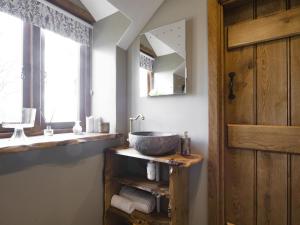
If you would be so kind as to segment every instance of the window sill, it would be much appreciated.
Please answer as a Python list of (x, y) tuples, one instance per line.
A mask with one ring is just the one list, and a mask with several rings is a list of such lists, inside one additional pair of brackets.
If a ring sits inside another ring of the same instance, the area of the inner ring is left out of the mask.
[(10, 141), (9, 139), (0, 139), (0, 155), (3, 154), (16, 153), (51, 148), (61, 146), (73, 145), (103, 140), (111, 140), (120, 138), (123, 135), (119, 134), (103, 134), (99, 133), (89, 134), (75, 135), (71, 133), (67, 133), (63, 134), (56, 134), (52, 136), (39, 136), (29, 137), (27, 142), (22, 143)]

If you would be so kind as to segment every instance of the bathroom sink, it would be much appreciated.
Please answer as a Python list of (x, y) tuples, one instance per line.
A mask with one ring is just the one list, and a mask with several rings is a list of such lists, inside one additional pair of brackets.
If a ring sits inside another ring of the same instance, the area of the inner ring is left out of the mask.
[(175, 152), (179, 145), (180, 138), (179, 135), (169, 133), (155, 132), (131, 132), (133, 133), (129, 133), (129, 139), (130, 147), (134, 148), (142, 154), (152, 156), (159, 156), (164, 155), (171, 154)]

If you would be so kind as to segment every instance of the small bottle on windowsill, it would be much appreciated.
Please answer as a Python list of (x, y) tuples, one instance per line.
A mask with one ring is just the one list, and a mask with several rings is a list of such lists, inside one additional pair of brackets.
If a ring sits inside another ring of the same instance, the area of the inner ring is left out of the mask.
[(53, 136), (54, 134), (54, 130), (50, 128), (52, 127), (49, 125), (48, 124), (45, 130), (44, 128), (44, 136)]
[(80, 126), (81, 121), (75, 121), (75, 124), (73, 128), (73, 133), (76, 135), (82, 135), (83, 133), (82, 134), (82, 129), (81, 124)]

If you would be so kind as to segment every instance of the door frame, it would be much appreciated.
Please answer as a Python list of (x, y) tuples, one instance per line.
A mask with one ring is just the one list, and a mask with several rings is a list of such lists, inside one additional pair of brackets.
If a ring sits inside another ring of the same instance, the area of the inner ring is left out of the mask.
[(225, 225), (224, 204), (224, 169), (223, 154), (224, 142), (223, 144), (224, 136), (224, 115), (222, 94), (223, 84), (222, 78), (224, 73), (223, 68), (224, 49), (223, 46), (223, 6), (216, 0), (207, 0), (208, 8), (208, 61), (209, 91), (209, 147), (208, 170), (208, 225)]

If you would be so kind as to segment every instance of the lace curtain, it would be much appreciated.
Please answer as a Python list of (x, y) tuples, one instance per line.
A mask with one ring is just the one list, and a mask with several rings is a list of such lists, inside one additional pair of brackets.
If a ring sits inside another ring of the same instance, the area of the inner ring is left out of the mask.
[(145, 69), (149, 71), (153, 71), (154, 63), (154, 59), (151, 57), (141, 52), (140, 53), (140, 67)]
[(54, 6), (42, 0), (0, 0), (0, 11), (5, 12), (20, 18), (24, 21), (31, 23), (36, 26), (47, 29), (69, 38), (75, 41), (85, 45), (90, 45), (90, 32), (92, 27), (88, 24), (66, 13)]

